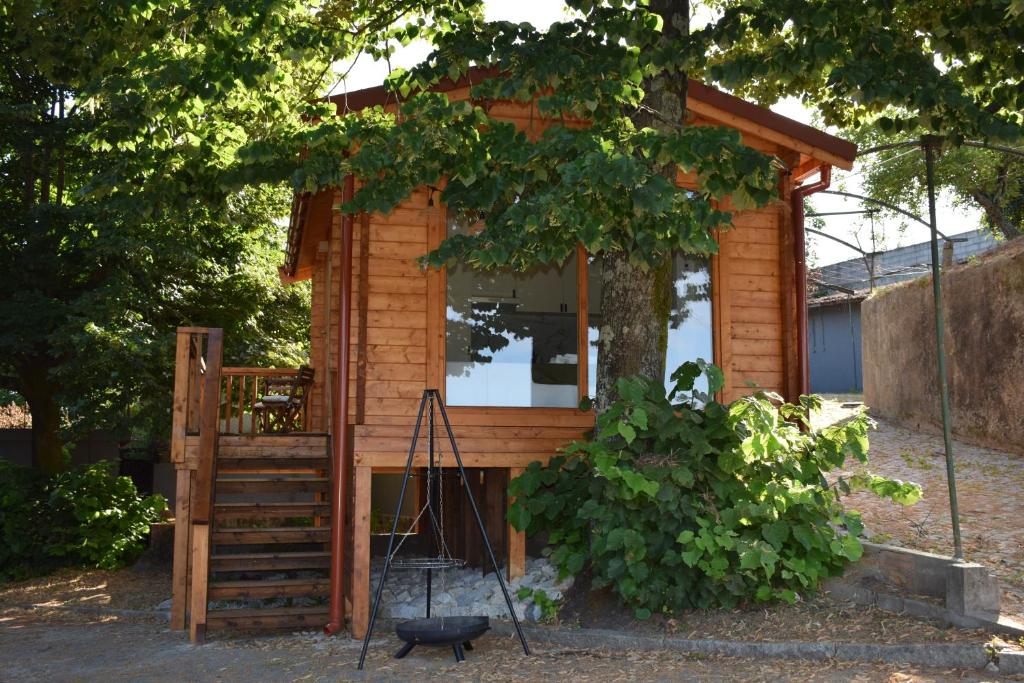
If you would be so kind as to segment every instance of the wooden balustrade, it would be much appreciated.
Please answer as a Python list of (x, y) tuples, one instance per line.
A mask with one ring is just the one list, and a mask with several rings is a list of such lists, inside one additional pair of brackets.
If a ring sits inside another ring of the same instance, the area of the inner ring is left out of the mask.
[[(221, 373), (223, 377), (219, 428), (222, 433), (253, 434), (264, 432), (263, 426), (253, 411), (253, 405), (268, 393), (267, 388), (276, 379), (296, 376), (297, 368), (266, 368), (224, 367)], [(308, 419), (306, 408), (303, 407), (300, 419), (303, 430), (307, 429)]]

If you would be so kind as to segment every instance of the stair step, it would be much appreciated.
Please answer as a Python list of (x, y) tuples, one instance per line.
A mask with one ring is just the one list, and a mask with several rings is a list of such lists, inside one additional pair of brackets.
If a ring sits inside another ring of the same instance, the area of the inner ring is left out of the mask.
[(258, 457), (240, 457), (219, 455), (217, 459), (217, 471), (226, 471), (255, 470), (269, 472), (294, 471), (324, 471), (330, 469), (330, 460), (322, 454), (318, 457), (280, 456)]
[(296, 446), (327, 445), (329, 436), (326, 432), (292, 432), (286, 433), (234, 434), (227, 433), (218, 435), (218, 443), (222, 446), (253, 446), (276, 447), (291, 447)]
[(217, 544), (263, 544), (286, 543), (326, 543), (330, 541), (330, 527), (278, 527), (256, 528), (216, 529), (212, 535), (213, 542)]
[(326, 569), (330, 567), (330, 552), (296, 552), (294, 553), (256, 553), (216, 554), (211, 556), (210, 563), (210, 570), (214, 572), (239, 571), (278, 571), (308, 569)]
[(279, 492), (283, 493), (292, 492), (324, 492), (328, 490), (330, 483), (328, 478), (313, 477), (305, 478), (263, 477), (256, 478), (216, 479), (216, 493), (264, 493)]
[(211, 610), (207, 614), (207, 629), (223, 628), (246, 629), (261, 628), (287, 628), (310, 627), (319, 629), (328, 622), (328, 607), (293, 607), (292, 608)]
[(326, 436), (264, 435), (221, 435), (218, 439), (218, 453), (222, 455), (232, 455), (236, 457), (259, 457), (269, 454), (291, 455), (322, 456), (327, 455), (328, 441)]
[(225, 599), (255, 599), (301, 597), (324, 597), (329, 595), (330, 589), (329, 578), (310, 578), (306, 579), (261, 580), (225, 581), (213, 582), (209, 584), (208, 594), (210, 600)]
[(276, 457), (327, 457), (329, 448), (324, 444), (301, 446), (274, 447), (276, 446), (225, 445), (221, 444), (218, 448), (218, 455), (222, 457), (247, 458)]
[(219, 503), (214, 505), (214, 517), (216, 521), (242, 519), (292, 518), (299, 517), (329, 517), (331, 513), (330, 503), (324, 502), (288, 502), (276, 503)]

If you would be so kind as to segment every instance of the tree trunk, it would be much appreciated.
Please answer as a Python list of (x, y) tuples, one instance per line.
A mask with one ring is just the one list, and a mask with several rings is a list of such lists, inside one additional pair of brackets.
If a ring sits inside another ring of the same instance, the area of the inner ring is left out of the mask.
[(607, 409), (616, 396), (615, 383), (619, 378), (637, 375), (660, 381), (664, 378), (665, 367), (667, 328), (670, 300), (670, 291), (661, 275), (666, 269), (653, 270), (643, 268), (630, 262), (627, 253), (615, 252), (603, 256), (601, 309), (603, 318), (599, 333), (596, 387), (596, 408), (599, 413)]
[(1023, 234), (1020, 226), (1017, 226), (1007, 217), (996, 196), (978, 189), (971, 191), (972, 198), (979, 204), (984, 211), (989, 224), (1000, 231), (1007, 240), (1017, 238)]
[[(603, 318), (598, 343), (598, 358), (596, 384), (596, 409), (600, 414), (616, 399), (615, 384), (619, 378), (638, 375), (661, 382), (665, 372), (667, 329), (672, 294), (667, 276), (671, 267), (671, 258), (653, 268), (646, 268), (630, 262), (628, 253), (611, 251), (603, 256), (601, 309)], [(668, 134), (685, 121), (687, 78), (684, 73), (663, 73), (645, 81), (643, 107), (631, 117), (637, 127), (648, 127)], [(662, 44), (678, 40), (688, 34), (689, 18), (689, 0), (651, 0), (650, 10), (663, 18)], [(674, 182), (677, 172), (675, 164), (668, 164), (658, 169), (660, 173)]]
[(64, 445), (60, 436), (61, 414), (60, 408), (56, 400), (57, 386), (48, 376), (48, 367), (41, 364), (35, 364), (22, 373), (20, 392), (28, 403), (32, 420), (32, 433), (33, 465), (47, 475), (52, 475), (67, 469), (68, 463), (64, 456)]

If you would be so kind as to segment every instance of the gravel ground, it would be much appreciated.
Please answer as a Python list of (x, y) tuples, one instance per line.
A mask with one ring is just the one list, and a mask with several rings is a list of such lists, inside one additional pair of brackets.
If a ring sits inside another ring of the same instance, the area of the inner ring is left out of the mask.
[[(1003, 587), (1003, 614), (1024, 622), (1024, 461), (1024, 454), (1006, 452), (954, 442), (954, 450), (964, 558), (987, 565), (998, 577)], [(878, 474), (915, 482), (923, 486), (924, 497), (917, 505), (907, 508), (879, 499), (869, 493), (857, 493), (848, 498), (847, 505), (861, 511), (871, 540), (948, 555), (952, 554), (952, 538), (943, 441), (941, 434), (912, 431), (879, 419), (877, 430), (871, 433), (868, 469)], [(821, 413), (815, 416), (815, 425), (830, 424), (851, 416), (859, 407), (860, 396), (829, 397)]]
[(994, 680), (990, 674), (952, 670), (928, 670), (895, 665), (689, 657), (672, 653), (630, 653), (534, 648), (534, 656), (524, 657), (513, 639), (489, 635), (479, 639), (463, 664), (456, 664), (449, 650), (417, 648), (403, 661), (390, 657), (398, 645), (394, 637), (373, 642), (364, 672), (357, 672), (358, 644), (346, 638), (326, 638), (309, 634), (215, 641), (202, 646), (189, 646), (183, 635), (152, 624), (143, 624), (124, 619), (60, 625), (20, 624), (17, 619), (0, 620), (0, 682), (13, 683), (20, 681), (200, 681), (244, 682), (259, 681), (539, 681), (546, 680), (577, 681), (979, 681)]
[[(597, 598), (585, 613), (559, 623), (560, 627), (612, 628), (641, 633), (660, 633), (687, 638), (760, 641), (842, 641), (892, 644), (914, 642), (986, 642), (989, 635), (982, 631), (951, 628), (944, 624), (896, 614), (835, 599), (824, 593), (796, 605), (777, 604), (729, 610), (689, 610), (669, 619), (655, 617), (646, 621), (637, 621), (626, 611), (616, 609), (613, 600), (605, 596)], [(128, 616), (164, 625), (166, 612), (155, 608), (170, 597), (170, 573), (166, 571), (137, 571), (130, 569), (115, 572), (65, 570), (53, 575), (0, 587), (0, 621), (15, 619), (21, 624), (88, 623)]]

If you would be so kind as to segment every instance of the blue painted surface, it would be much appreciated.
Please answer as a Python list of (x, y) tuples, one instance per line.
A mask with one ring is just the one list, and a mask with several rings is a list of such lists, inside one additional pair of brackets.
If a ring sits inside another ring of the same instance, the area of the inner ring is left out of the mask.
[(862, 389), (860, 301), (810, 307), (808, 314), (808, 343), (811, 391), (815, 393), (860, 393)]

